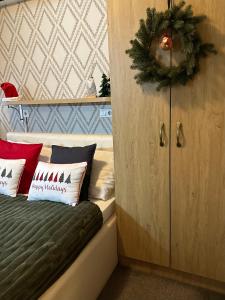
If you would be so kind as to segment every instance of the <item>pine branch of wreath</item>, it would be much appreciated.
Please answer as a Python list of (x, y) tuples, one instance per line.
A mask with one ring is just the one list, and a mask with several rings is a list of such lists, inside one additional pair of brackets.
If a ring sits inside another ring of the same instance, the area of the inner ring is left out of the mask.
[[(157, 90), (162, 88), (178, 84), (185, 85), (190, 80), (199, 72), (200, 68), (199, 61), (201, 57), (205, 57), (212, 53), (216, 54), (217, 52), (213, 44), (209, 43), (203, 43), (196, 27), (204, 20), (206, 19), (206, 16), (194, 16), (191, 4), (185, 7), (185, 1), (183, 1), (164, 12), (157, 12), (155, 8), (147, 9), (147, 20), (140, 20), (140, 26), (138, 31), (135, 36), (135, 39), (130, 41), (131, 45), (131, 48), (125, 52), (133, 59), (131, 69), (140, 71), (135, 76), (136, 83), (141, 84), (147, 82), (158, 83)], [(171, 41), (170, 42), (173, 46), (172, 39), (175, 38), (179, 38), (181, 45), (181, 50), (185, 56), (185, 59), (177, 66), (167, 67), (160, 63), (156, 58), (151, 48), (153, 41), (160, 39), (164, 33), (168, 33), (169, 32)]]

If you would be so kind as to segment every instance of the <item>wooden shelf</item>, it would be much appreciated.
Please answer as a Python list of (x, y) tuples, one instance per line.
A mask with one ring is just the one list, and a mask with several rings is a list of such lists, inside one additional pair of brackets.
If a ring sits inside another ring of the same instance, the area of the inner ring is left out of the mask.
[(93, 104), (110, 104), (111, 102), (111, 98), (109, 97), (99, 97), (95, 98), (89, 98), (69, 99), (53, 99), (33, 100), (27, 100), (9, 101), (5, 101), (0, 103), (4, 106), (14, 105), (12, 106), (19, 105), (27, 105), (25, 106), (34, 105), (60, 105), (75, 104), (73, 105), (80, 104), (86, 104), (84, 105)]

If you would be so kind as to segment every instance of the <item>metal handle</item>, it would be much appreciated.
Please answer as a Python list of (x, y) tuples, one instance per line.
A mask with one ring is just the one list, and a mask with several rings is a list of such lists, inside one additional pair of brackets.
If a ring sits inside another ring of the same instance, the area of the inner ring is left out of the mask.
[(160, 124), (160, 147), (164, 147), (166, 142), (165, 141), (164, 137), (165, 129), (165, 125), (162, 121)]
[(181, 122), (177, 122), (177, 129), (176, 133), (177, 143), (177, 147), (180, 148), (182, 147), (182, 142), (181, 144), (180, 138), (182, 134), (182, 123)]

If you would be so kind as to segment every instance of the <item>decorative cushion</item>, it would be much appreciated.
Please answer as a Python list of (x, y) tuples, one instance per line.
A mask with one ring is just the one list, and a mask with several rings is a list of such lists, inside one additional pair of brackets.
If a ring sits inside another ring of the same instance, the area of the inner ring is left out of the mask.
[(59, 202), (71, 205), (76, 205), (78, 202), (81, 188), (85, 174), (87, 166), (86, 162), (74, 164), (53, 164), (49, 163), (39, 162), (34, 175), (31, 185), (28, 197), (28, 200), (47, 200), (52, 201)]
[(50, 162), (52, 152), (52, 148), (51, 147), (43, 146), (39, 157), (39, 161), (46, 162)]
[(0, 194), (2, 194), (7, 195), (12, 197), (16, 197), (21, 177), (25, 164), (26, 160), (25, 159), (11, 160), (4, 159), (0, 159)]
[[(52, 148), (49, 146), (43, 146), (40, 153), (39, 160), (40, 161), (46, 162), (50, 162), (50, 160), (52, 152)], [(6, 141), (18, 144), (27, 144), (31, 145), (33, 143), (23, 142), (17, 142), (10, 140), (8, 140)]]
[(114, 192), (115, 187), (114, 168), (114, 160), (113, 153), (112, 151), (96, 150), (94, 157), (92, 166), (92, 170), (89, 189), (89, 197), (92, 198), (98, 199), (107, 200), (111, 198)]
[(83, 147), (65, 147), (53, 145), (52, 150), (51, 163), (62, 164), (67, 164), (76, 163), (87, 162), (87, 169), (83, 183), (80, 196), (80, 201), (87, 200), (88, 200), (88, 191), (90, 182), (90, 178), (92, 167), (92, 162), (93, 158), (96, 148), (96, 144), (95, 144)]
[(26, 144), (14, 143), (2, 140), (0, 140), (0, 158), (7, 159), (25, 159), (26, 161), (25, 166), (20, 183), (18, 193), (25, 194), (27, 194), (36, 168), (39, 156), (40, 153), (42, 148), (42, 144)]

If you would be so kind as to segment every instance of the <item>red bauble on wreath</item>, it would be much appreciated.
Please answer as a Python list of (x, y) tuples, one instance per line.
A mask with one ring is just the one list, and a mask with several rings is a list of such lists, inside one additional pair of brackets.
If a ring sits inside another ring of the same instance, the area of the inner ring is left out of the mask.
[(172, 37), (168, 34), (167, 33), (163, 35), (160, 42), (160, 48), (164, 50), (171, 50), (173, 47), (173, 42)]

